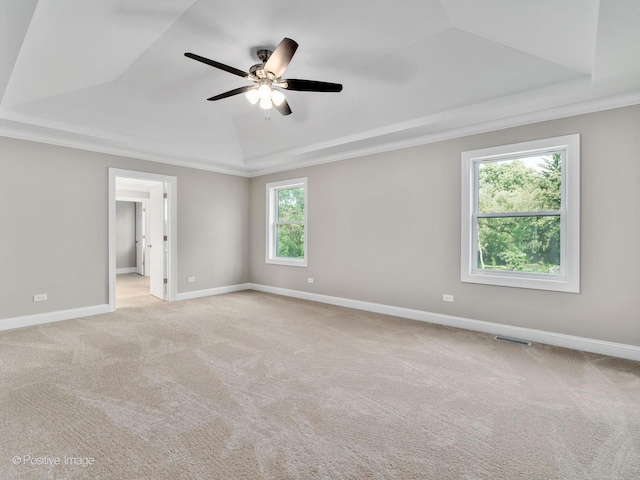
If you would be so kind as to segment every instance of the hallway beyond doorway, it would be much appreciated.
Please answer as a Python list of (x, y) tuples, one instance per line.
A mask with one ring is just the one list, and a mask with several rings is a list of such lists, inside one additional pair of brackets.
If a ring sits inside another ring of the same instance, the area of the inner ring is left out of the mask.
[(116, 277), (116, 308), (122, 308), (143, 306), (162, 301), (150, 294), (150, 282), (149, 277), (142, 276), (135, 273), (130, 273), (126, 274), (118, 274)]

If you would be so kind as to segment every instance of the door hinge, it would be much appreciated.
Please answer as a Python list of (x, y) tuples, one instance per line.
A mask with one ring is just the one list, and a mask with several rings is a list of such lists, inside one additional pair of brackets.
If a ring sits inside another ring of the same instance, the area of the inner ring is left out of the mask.
[(164, 278), (163, 283), (166, 284), (168, 283), (168, 279), (166, 278)]
[(163, 196), (163, 198), (166, 198), (164, 199), (168, 198), (168, 194), (166, 193), (164, 193)]
[(167, 241), (168, 239), (166, 235), (164, 237), (164, 241)]

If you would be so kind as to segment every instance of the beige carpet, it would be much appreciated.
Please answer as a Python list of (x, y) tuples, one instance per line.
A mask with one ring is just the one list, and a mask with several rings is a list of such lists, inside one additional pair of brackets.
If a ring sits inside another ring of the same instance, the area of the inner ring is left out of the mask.
[(544, 346), (523, 347), (500, 343), (486, 335), (254, 292), (242, 293), (120, 310), (116, 313), (0, 333), (0, 478), (5, 479), (237, 479), (599, 479), (640, 479), (640, 363)]

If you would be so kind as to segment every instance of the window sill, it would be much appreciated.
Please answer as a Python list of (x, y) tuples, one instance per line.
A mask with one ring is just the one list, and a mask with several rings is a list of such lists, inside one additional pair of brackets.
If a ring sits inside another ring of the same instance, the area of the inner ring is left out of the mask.
[(304, 259), (279, 258), (278, 258), (268, 258), (266, 261), (267, 264), (282, 265), (288, 266), (303, 267), (307, 267), (307, 262), (306, 258)]
[(509, 273), (501, 272), (482, 272), (466, 273), (461, 274), (461, 281), (465, 283), (472, 283), (489, 285), (542, 290), (555, 291), (569, 293), (579, 293), (579, 283), (575, 281), (570, 281), (561, 276), (534, 275), (518, 274), (518, 272)]

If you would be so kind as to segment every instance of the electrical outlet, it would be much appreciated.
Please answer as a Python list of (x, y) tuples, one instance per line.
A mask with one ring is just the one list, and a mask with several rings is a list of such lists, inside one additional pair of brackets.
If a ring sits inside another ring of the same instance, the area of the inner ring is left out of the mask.
[(443, 294), (443, 301), (446, 302), (454, 302), (454, 297), (453, 295)]
[(314, 283), (314, 279), (312, 278), (307, 278), (307, 283), (312, 284)]
[(195, 282), (196, 281), (196, 277), (188, 277), (188, 282), (191, 283)]
[(46, 293), (44, 294), (35, 294), (33, 297), (33, 301), (35, 302), (46, 301), (47, 299), (48, 298)]

